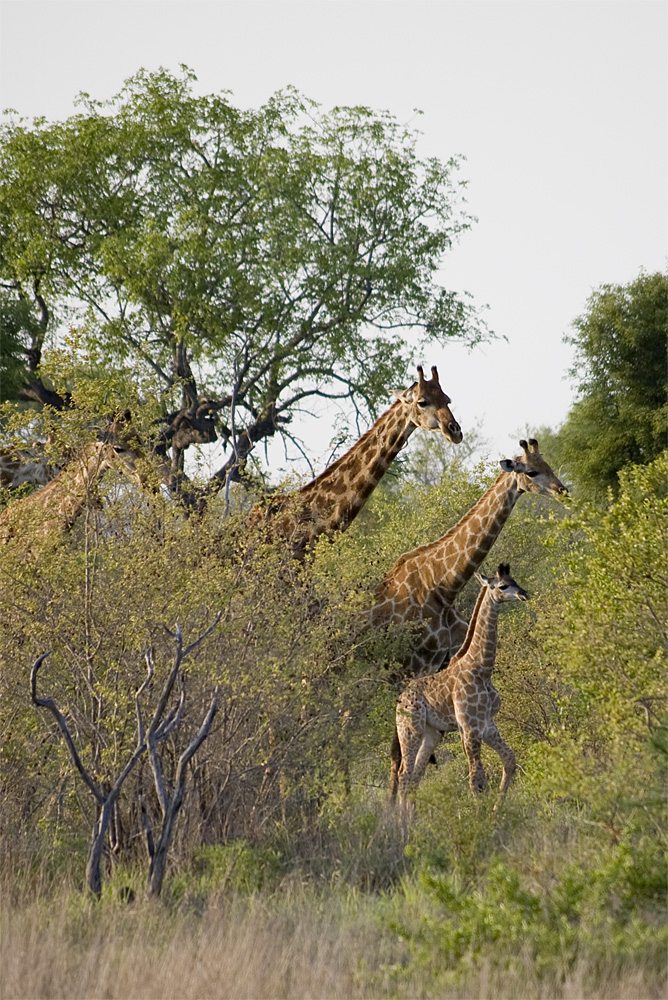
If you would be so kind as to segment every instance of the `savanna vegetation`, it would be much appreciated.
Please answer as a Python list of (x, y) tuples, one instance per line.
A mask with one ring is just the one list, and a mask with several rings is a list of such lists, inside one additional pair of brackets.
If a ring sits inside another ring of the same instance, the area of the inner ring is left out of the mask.
[[(266, 394), (244, 414), (238, 387), (223, 419), (224, 383), (235, 382), (236, 337), (258, 334), (275, 366), (275, 340), (245, 317), (203, 336), (204, 322), (225, 312), (192, 289), (179, 300), (187, 276), (207, 282), (225, 262), (223, 238), (210, 208), (220, 181), (195, 181), (177, 145), (203, 109), (176, 82), (138, 78), (127, 93), (134, 114), (87, 105), (80, 119), (57, 126), (13, 126), (4, 139), (27, 195), (43, 182), (51, 200), (31, 232), (19, 219), (13, 245), (5, 200), (3, 342), (10, 345), (2, 429), (7, 443), (46, 433), (53, 464), (70, 461), (102, 419), (127, 410), (146, 447), (140, 483), (107, 472), (70, 530), (30, 557), (16, 534), (0, 552), (2, 988), (8, 997), (431, 997), (658, 998), (665, 994), (668, 806), (667, 602), (668, 453), (655, 443), (666, 392), (633, 409), (635, 452), (617, 450), (613, 479), (568, 461), (575, 410), (562, 430), (540, 436), (543, 454), (573, 485), (569, 500), (521, 498), (489, 559), (507, 563), (532, 600), (501, 615), (495, 684), (502, 697), (499, 727), (518, 755), (519, 771), (500, 809), (493, 795), (472, 798), (460, 741), (449, 736), (417, 793), (416, 814), (407, 843), (386, 800), (398, 672), (413, 635), (410, 628), (372, 631), (365, 614), (370, 590), (403, 551), (442, 535), (480, 496), (498, 472), (490, 463), (455, 462), (437, 438), (416, 438), (349, 530), (295, 562), (281, 540), (247, 528), (245, 485), (230, 482), (255, 424), (286, 369), (266, 367)], [(227, 260), (225, 274), (247, 278), (262, 252), (267, 288), (290, 289), (272, 269), (292, 265), (305, 281), (352, 290), (324, 257), (306, 264), (280, 244), (279, 198), (273, 227), (257, 216), (246, 269)], [(228, 470), (195, 509), (173, 484), (197, 437), (193, 392), (215, 434), (231, 434)], [(155, 168), (194, 212), (166, 220), (136, 193)], [(348, 314), (336, 363), (355, 358), (383, 384), (387, 376), (357, 339), (369, 317)], [(315, 165), (276, 153), (293, 140), (282, 125), (279, 142), (265, 124), (263, 170), (274, 157), (308, 189)], [(356, 134), (389, 171), (396, 149), (358, 108)], [(99, 205), (123, 219), (116, 229), (77, 201), (104, 186), (125, 155), (122, 170)], [(173, 158), (164, 144), (143, 161), (139, 123), (152, 124), (156, 144), (173, 112)], [(420, 293), (427, 317), (429, 263), (411, 277), (408, 258), (392, 280)], [(207, 165), (215, 131), (210, 120), (196, 143), (189, 132), (187, 164)], [(254, 148), (256, 123), (222, 101), (207, 110), (230, 116)], [(214, 256), (200, 274), (178, 255), (202, 239)], [(618, 294), (630, 302), (640, 286), (665, 298), (666, 277), (643, 276)], [(43, 143), (53, 176), (28, 171), (32, 143)], [(609, 385), (642, 378), (631, 349)], [(145, 364), (125, 363), (138, 330), (146, 337)], [(140, 227), (150, 283), (129, 250)], [(97, 142), (122, 119), (125, 130), (99, 156)], [(60, 141), (74, 151), (77, 126), (81, 189)], [(86, 193), (87, 148), (101, 180)], [(60, 308), (73, 326), (65, 342), (53, 317)], [(480, 334), (472, 315), (455, 309), (470, 338)], [(609, 293), (603, 290), (586, 307), (593, 322)], [(92, 848), (99, 845), (99, 885), (90, 881)], [(304, 290), (284, 310), (295, 318), (309, 297)], [(659, 308), (626, 312), (653, 326)], [(95, 318), (98, 303), (114, 300), (118, 313)], [(400, 232), (433, 230), (406, 216)], [(460, 606), (470, 612), (478, 587), (471, 583)], [(500, 778), (497, 758), (483, 757), (491, 780)], [(582, 448), (604, 445), (597, 424)], [(219, 164), (232, 168), (235, 158), (219, 144)], [(60, 182), (72, 198), (61, 219)], [(17, 490), (6, 489), (3, 504), (16, 503)], [(395, 195), (381, 198), (390, 219)], [(374, 260), (357, 245), (357, 263)], [(64, 217), (77, 226), (65, 240)], [(256, 320), (270, 315), (257, 301)]]

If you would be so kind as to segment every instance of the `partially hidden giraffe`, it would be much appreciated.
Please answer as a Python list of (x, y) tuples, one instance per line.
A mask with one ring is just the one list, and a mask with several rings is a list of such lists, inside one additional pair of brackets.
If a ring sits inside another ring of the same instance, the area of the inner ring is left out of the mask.
[(87, 443), (62, 471), (37, 491), (10, 504), (0, 513), (0, 544), (17, 543), (27, 555), (38, 555), (45, 545), (55, 544), (73, 525), (77, 517), (94, 496), (97, 483), (106, 469), (115, 468), (139, 482), (141, 478), (136, 469), (136, 461), (143, 453), (121, 421), (114, 421), (105, 428), (99, 440)]
[(0, 452), (0, 487), (7, 489), (12, 489), (25, 484), (44, 486), (59, 473), (62, 467), (52, 465), (47, 455), (46, 444), (42, 442), (37, 442), (31, 445), (3, 448)]
[[(462, 441), (462, 432), (449, 407), (451, 401), (441, 388), (437, 368), (431, 367), (432, 379), (425, 379), (423, 367), (418, 366), (418, 380), (405, 390), (391, 390), (397, 400), (347, 452), (294, 494), (271, 497), (265, 514), (274, 532), (288, 539), (295, 557), (301, 557), (321, 534), (329, 535), (347, 528), (361, 510), (387, 470), (417, 427), (439, 432), (455, 445)], [(264, 514), (258, 504), (251, 515), (251, 523), (258, 524)]]
[(409, 676), (431, 673), (441, 668), (457, 650), (467, 634), (467, 623), (454, 607), (456, 598), (486, 557), (519, 498), (525, 493), (552, 496), (563, 495), (568, 491), (541, 455), (537, 440), (532, 438), (529, 442), (521, 440), (522, 455), (512, 460), (505, 459), (500, 462), (502, 471), (492, 485), (466, 514), (440, 538), (402, 555), (374, 590), (371, 623), (377, 626), (417, 621), (421, 623), (420, 635), (404, 666)]
[(502, 702), (491, 680), (496, 656), (498, 615), (501, 603), (512, 600), (527, 601), (529, 595), (510, 575), (510, 566), (501, 564), (493, 577), (477, 576), (482, 584), (464, 642), (443, 671), (413, 679), (398, 699), (390, 778), (390, 799), (394, 801), (398, 795), (403, 818), (408, 820), (412, 807), (408, 798), (417, 788), (435, 748), (446, 733), (458, 731), (468, 760), (470, 788), (474, 795), (486, 789), (488, 783), (481, 759), (481, 743), (485, 742), (497, 752), (503, 766), (500, 788), (501, 796), (506, 792), (516, 769), (515, 754), (499, 734), (495, 719)]

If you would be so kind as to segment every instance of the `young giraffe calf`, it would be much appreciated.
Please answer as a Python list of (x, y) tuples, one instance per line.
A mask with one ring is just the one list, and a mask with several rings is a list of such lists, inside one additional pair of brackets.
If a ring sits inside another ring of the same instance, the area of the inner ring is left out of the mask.
[(413, 679), (399, 698), (396, 711), (396, 728), (392, 751), (390, 796), (393, 801), (398, 793), (402, 814), (406, 820), (411, 812), (407, 798), (418, 786), (433, 751), (445, 733), (459, 730), (469, 765), (469, 784), (474, 795), (484, 790), (488, 783), (481, 759), (481, 745), (483, 741), (497, 752), (504, 766), (500, 791), (505, 794), (516, 768), (514, 752), (501, 737), (494, 719), (500, 708), (500, 698), (491, 681), (496, 653), (498, 613), (501, 603), (510, 600), (528, 600), (528, 593), (509, 576), (509, 565), (502, 564), (491, 579), (477, 574), (482, 585), (464, 642), (443, 671)]

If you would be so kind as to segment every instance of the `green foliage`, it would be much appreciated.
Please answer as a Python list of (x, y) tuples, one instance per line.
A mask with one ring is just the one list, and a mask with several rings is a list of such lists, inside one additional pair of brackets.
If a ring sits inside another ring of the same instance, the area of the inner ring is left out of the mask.
[(628, 285), (604, 285), (593, 293), (587, 303), (587, 311), (573, 323), (576, 333), (568, 341), (575, 347), (576, 359), (570, 374), (576, 382), (580, 396), (556, 437), (561, 459), (569, 471), (581, 496), (601, 499), (610, 487), (617, 489), (617, 474), (625, 465), (651, 462), (665, 448), (668, 417), (666, 358), (668, 351), (668, 276), (660, 273), (642, 274)]
[[(527, 606), (502, 616), (494, 683), (503, 698), (498, 727), (517, 753), (520, 767), (504, 804), (494, 811), (495, 794), (473, 800), (468, 789), (466, 758), (454, 734), (420, 786), (408, 846), (385, 800), (396, 689), (386, 678), (411, 641), (410, 631), (371, 633), (364, 625), (369, 589), (403, 549), (438, 536), (475, 502), (496, 474), (494, 467), (448, 470), (437, 485), (378, 490), (357, 522), (332, 543), (322, 540), (302, 566), (213, 503), (205, 517), (186, 516), (167, 496), (103, 481), (104, 508), (87, 512), (70, 536), (33, 567), (6, 546), (0, 565), (3, 869), (12, 901), (81, 885), (92, 812), (51, 721), (28, 704), (27, 671), (37, 653), (54, 648), (39, 680), (40, 693), (51, 694), (70, 720), (84, 762), (100, 781), (116, 772), (136, 739), (134, 692), (145, 676), (144, 651), (152, 645), (157, 687), (172, 659), (168, 628), (180, 622), (187, 640), (224, 611), (220, 626), (188, 661), (186, 716), (164, 752), (166, 774), (199, 724), (214, 682), (221, 687), (216, 729), (194, 759), (160, 912), (200, 927), (241, 900), (294, 926), (300, 913), (337, 914), (351, 933), (363, 913), (371, 944), (356, 954), (352, 976), (360, 995), (426, 996), (513, 995), (600, 997), (603, 983), (635, 981), (638, 995), (661, 996), (666, 938), (667, 729), (659, 717), (665, 711), (665, 553), (667, 457), (622, 471), (619, 491), (604, 510), (522, 498), (490, 556), (491, 563), (507, 560), (532, 597)], [(146, 874), (137, 801), (140, 791), (152, 820), (158, 811), (147, 769), (140, 764), (121, 796), (118, 850), (110, 855), (100, 910), (118, 912), (127, 886), (141, 898)], [(69, 916), (82, 934), (90, 913), (81, 898)], [(498, 759), (483, 751), (491, 784), (500, 780)], [(147, 689), (142, 704), (147, 715), (155, 694)], [(475, 595), (475, 585), (462, 599), (465, 610)]]
[(541, 810), (539, 798), (526, 794), (506, 802), (501, 812), (493, 812), (490, 803), (461, 804), (451, 774), (430, 780), (430, 792), (423, 797), (421, 818), (408, 847), (415, 871), (402, 896), (388, 901), (386, 909), (393, 929), (407, 945), (411, 957), (394, 970), (395, 984), (411, 981), (418, 969), (429, 979), (435, 992), (467, 983), (473, 970), (513, 970), (521, 980), (524, 967), (531, 967), (538, 983), (558, 981), (569, 976), (578, 965), (588, 966), (593, 980), (608, 964), (611, 946), (618, 972), (637, 962), (651, 978), (660, 977), (668, 935), (663, 918), (668, 897), (668, 874), (664, 843), (636, 804), (635, 817), (619, 839), (602, 826), (588, 820), (587, 806), (579, 812), (566, 805)]
[[(226, 94), (195, 96), (195, 76), (185, 68), (181, 74), (138, 72), (108, 104), (81, 95), (81, 111), (63, 123), (6, 121), (0, 133), (0, 277), (17, 301), (31, 302), (40, 318), (23, 349), (12, 339), (11, 359), (32, 348), (36, 365), (63, 323), (76, 327), (89, 355), (100, 354), (108, 370), (130, 370), (159, 403), (169, 442), (179, 449), (214, 439), (213, 421), (225, 446), (236, 445), (236, 461), (245, 459), (258, 442), (278, 432), (290, 438), (292, 412), (306, 397), (353, 398), (372, 413), (404, 376), (409, 354), (397, 328), (421, 332), (426, 341), (456, 337), (472, 342), (489, 335), (472, 306), (435, 282), (445, 253), (472, 221), (463, 208), (457, 162), (419, 158), (416, 135), (388, 115), (363, 108), (337, 108), (327, 113), (291, 89), (275, 94), (261, 109), (245, 111), (234, 107)], [(45, 399), (35, 388), (31, 398)]]
[(285, 863), (279, 852), (269, 847), (256, 847), (243, 840), (238, 840), (229, 845), (210, 845), (200, 848), (193, 857), (192, 874), (200, 876), (200, 889), (209, 893), (215, 890), (228, 889), (247, 894), (263, 890), (273, 891), (277, 886), (284, 871)]
[[(19, 547), (6, 547), (0, 569), (3, 704), (8, 712), (2, 750), (3, 790), (8, 816), (24, 815), (26, 789), (40, 786), (42, 835), (54, 839), (62, 823), (81, 833), (88, 823), (76, 775), (52, 720), (38, 714), (28, 701), (27, 670), (39, 652), (54, 650), (39, 678), (39, 693), (52, 696), (73, 724), (83, 762), (98, 782), (113, 780), (136, 745), (135, 693), (145, 677), (144, 652), (153, 648), (156, 693), (173, 657), (168, 629), (180, 623), (187, 643), (222, 611), (224, 621), (188, 663), (188, 714), (170, 742), (168, 760), (174, 761), (197, 729), (214, 684), (219, 685), (221, 709), (215, 732), (200, 751), (178, 849), (248, 834), (257, 840), (288, 823), (310, 824), (325, 798), (343, 787), (356, 753), (370, 738), (359, 734), (384, 674), (383, 662), (391, 662), (402, 637), (370, 634), (358, 612), (363, 602), (346, 589), (359, 586), (363, 565), (336, 578), (324, 557), (312, 566), (295, 565), (283, 546), (243, 537), (242, 524), (211, 509), (206, 518), (187, 518), (163, 494), (144, 494), (126, 489), (109, 494), (103, 511), (89, 510), (68, 539), (44, 553), (37, 566), (25, 560)], [(143, 788), (152, 820), (158, 811), (144, 760), (133, 773), (121, 802), (122, 850), (137, 858), (141, 835), (136, 805), (137, 790)], [(156, 695), (150, 687), (143, 696), (142, 712), (149, 719)]]
[[(639, 962), (659, 980), (668, 935), (659, 922), (649, 924), (637, 913), (642, 904), (642, 892), (638, 891), (638, 880), (626, 878), (633, 864), (630, 854), (620, 851), (612, 861), (590, 870), (574, 865), (558, 875), (549, 893), (532, 885), (531, 880), (501, 859), (490, 865), (479, 887), (458, 891), (448, 874), (426, 871), (421, 878), (421, 891), (410, 892), (408, 912), (419, 907), (423, 915), (419, 925), (399, 918), (393, 927), (409, 944), (411, 957), (396, 978), (410, 978), (418, 967), (437, 989), (465, 983), (475, 968), (514, 969), (519, 975), (528, 964), (539, 982), (563, 978), (585, 959), (593, 973), (606, 966), (612, 952), (617, 969), (621, 972), (631, 962)], [(629, 913), (621, 914), (619, 894), (628, 891), (634, 902)], [(657, 919), (666, 903), (664, 866), (659, 905), (652, 895)]]
[(559, 586), (563, 596), (544, 616), (541, 625), (548, 651), (556, 659), (556, 677), (577, 692), (577, 712), (589, 732), (604, 738), (617, 736), (626, 740), (647, 733), (646, 719), (654, 726), (664, 711), (668, 694), (666, 687), (666, 624), (668, 620), (667, 577), (665, 570), (666, 539), (668, 535), (668, 451), (647, 465), (631, 467), (620, 472), (619, 497), (611, 499), (606, 512), (586, 507), (564, 528), (573, 538)]

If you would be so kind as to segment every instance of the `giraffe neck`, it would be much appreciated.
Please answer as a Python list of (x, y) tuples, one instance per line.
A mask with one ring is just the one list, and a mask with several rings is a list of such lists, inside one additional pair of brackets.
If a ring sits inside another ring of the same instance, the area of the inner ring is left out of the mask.
[(401, 580), (409, 579), (412, 596), (424, 607), (431, 594), (438, 592), (439, 604), (450, 604), (481, 565), (502, 529), (521, 493), (515, 473), (502, 472), (476, 504), (443, 536), (435, 542), (419, 547), (401, 558), (389, 574)]
[(347, 527), (356, 516), (416, 427), (402, 403), (397, 400), (358, 441), (352, 448), (299, 491), (299, 497), (313, 512), (316, 523), (313, 533), (314, 537), (323, 532), (333, 531)]
[(465, 638), (457, 650), (451, 661), (452, 662), (457, 658), (463, 657), (471, 645), (476, 630), (478, 617), (480, 608), (485, 596), (485, 588), (480, 589), (466, 632)]
[(491, 675), (494, 666), (496, 651), (498, 624), (499, 602), (493, 600), (489, 587), (482, 587), (464, 644), (451, 661), (449, 669), (459, 670), (472, 669), (479, 675)]
[(43, 513), (43, 527), (47, 530), (57, 529), (64, 531), (72, 524), (84, 505), (92, 485), (110, 464), (106, 455), (107, 445), (95, 442), (87, 446), (80, 458), (74, 463), (68, 466), (44, 487), (26, 499), (35, 509), (40, 508)]

